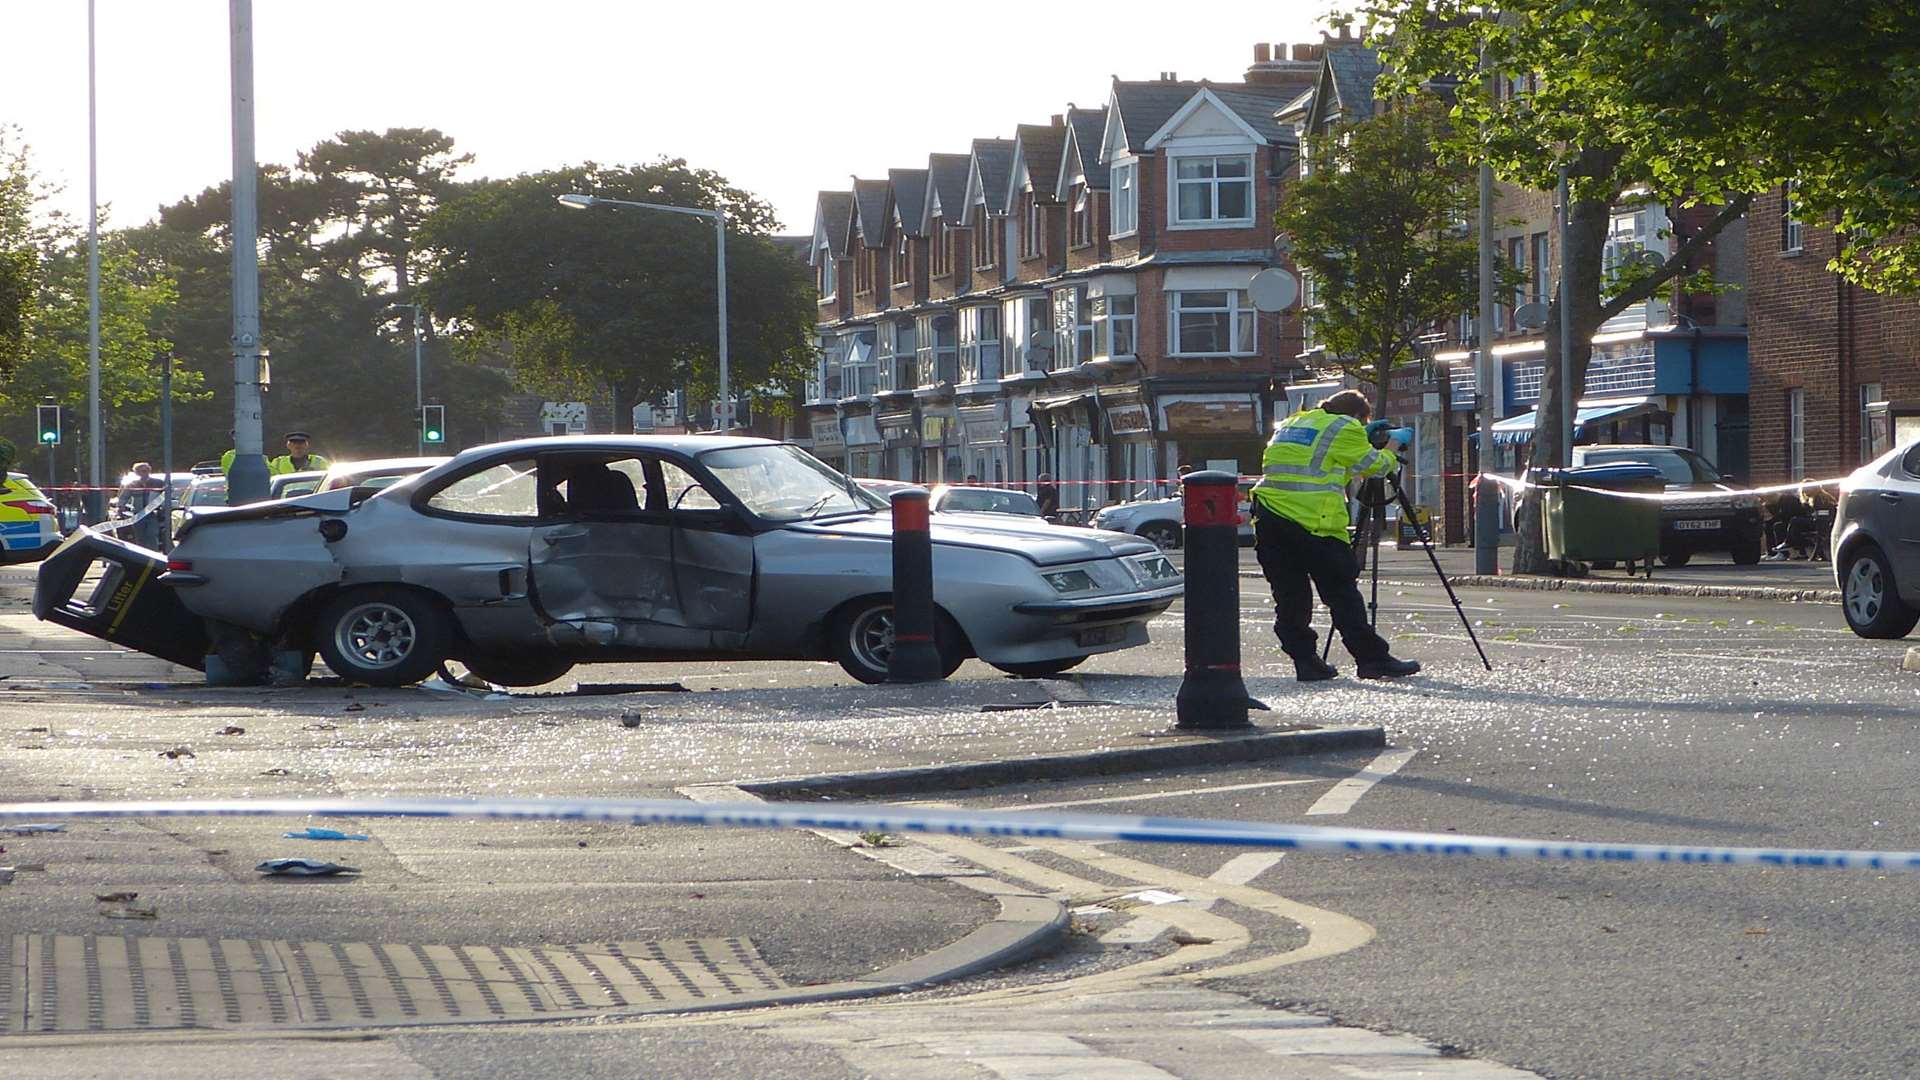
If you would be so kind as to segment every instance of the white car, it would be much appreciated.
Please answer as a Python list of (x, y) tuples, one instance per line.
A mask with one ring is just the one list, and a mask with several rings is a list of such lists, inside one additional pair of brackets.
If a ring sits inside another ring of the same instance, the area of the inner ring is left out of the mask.
[[(1183, 500), (1177, 497), (1122, 503), (1102, 508), (1096, 512), (1091, 522), (1093, 528), (1133, 534), (1153, 543), (1162, 550), (1171, 550), (1181, 546), (1183, 529)], [(1241, 487), (1241, 505), (1239, 513), (1239, 536), (1243, 545), (1252, 543), (1254, 534), (1247, 497), (1250, 485), (1243, 483)]]

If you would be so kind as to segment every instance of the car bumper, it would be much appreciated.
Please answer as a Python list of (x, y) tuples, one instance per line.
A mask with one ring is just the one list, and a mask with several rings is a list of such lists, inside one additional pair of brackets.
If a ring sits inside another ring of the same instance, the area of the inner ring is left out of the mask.
[(1184, 584), (1153, 590), (1078, 599), (1039, 600), (1016, 603), (1013, 610), (1019, 614), (1049, 617), (1060, 623), (1096, 622), (1134, 618), (1148, 618), (1165, 610), (1184, 594)]

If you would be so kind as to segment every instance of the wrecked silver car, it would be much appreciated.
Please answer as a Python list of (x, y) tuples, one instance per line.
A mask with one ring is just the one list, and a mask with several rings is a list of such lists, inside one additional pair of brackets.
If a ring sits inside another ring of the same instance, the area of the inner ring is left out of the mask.
[[(373, 496), (349, 489), (192, 515), (162, 578), (193, 613), (272, 638), (284, 648), (316, 649), (335, 672), (355, 681), (390, 687), (415, 682), (455, 658), (487, 681), (512, 686), (543, 685), (583, 662), (683, 659), (832, 659), (865, 683), (884, 680), (892, 644), (890, 519), (887, 504), (796, 447), (755, 438), (573, 436), (480, 447)], [(1162, 554), (1139, 539), (1002, 515), (941, 515), (933, 525), (937, 642), (947, 673), (974, 655), (1009, 673), (1032, 676), (1063, 672), (1091, 655), (1147, 643), (1147, 621), (1182, 595), (1182, 576)]]

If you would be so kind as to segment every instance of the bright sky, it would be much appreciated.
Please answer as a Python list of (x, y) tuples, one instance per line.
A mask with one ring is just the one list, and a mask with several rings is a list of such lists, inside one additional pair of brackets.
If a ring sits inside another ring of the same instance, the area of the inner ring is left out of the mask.
[[(928, 152), (965, 152), (974, 137), (1010, 137), (1016, 123), (1042, 123), (1069, 104), (1103, 105), (1110, 76), (1147, 80), (1168, 69), (1185, 78), (1240, 79), (1256, 43), (1314, 41), (1333, 0), (1215, 0), (1199, 6), (1114, 0), (1101, 4), (923, 4), (898, 0), (657, 4), (629, 0), (254, 0), (258, 160), (291, 164), (296, 153), (341, 130), (436, 126), (476, 159), (467, 176), (503, 176), (585, 161), (626, 165), (670, 154), (718, 171), (774, 204), (788, 233), (809, 230), (816, 190), (845, 187), (850, 174), (880, 178), (888, 167), (924, 167)], [(231, 177), (228, 4), (219, 0), (97, 0), (99, 197), (116, 225), (138, 224), (167, 204)], [(87, 172), (86, 0), (0, 0), (0, 123), (20, 127), (42, 177), (65, 185), (60, 205), (84, 219)]]

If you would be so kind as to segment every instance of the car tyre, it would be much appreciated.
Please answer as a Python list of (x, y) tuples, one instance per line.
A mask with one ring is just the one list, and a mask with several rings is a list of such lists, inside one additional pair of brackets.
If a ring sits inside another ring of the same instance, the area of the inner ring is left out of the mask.
[(575, 661), (565, 657), (536, 654), (516, 657), (507, 657), (494, 654), (476, 654), (459, 658), (470, 673), (483, 681), (506, 687), (534, 687), (547, 684), (565, 676), (575, 665)]
[(397, 687), (419, 682), (435, 672), (448, 656), (452, 638), (450, 617), (435, 598), (420, 591), (394, 587), (371, 587), (343, 593), (323, 607), (316, 622), (315, 643), (330, 670), (347, 680), (377, 687)]
[[(850, 676), (863, 683), (878, 684), (886, 682), (893, 635), (893, 607), (890, 598), (875, 598), (850, 605), (834, 618), (829, 628), (829, 646), (833, 657)], [(958, 629), (943, 611), (936, 614), (935, 645), (941, 659), (942, 678), (950, 677), (966, 659)]]
[(1044, 678), (1059, 675), (1083, 663), (1088, 657), (1083, 656), (1053, 660), (1027, 663), (993, 664), (994, 668), (1013, 676), (1023, 678)]
[(1895, 639), (1905, 637), (1920, 621), (1920, 612), (1899, 598), (1891, 570), (1882, 551), (1870, 542), (1854, 550), (1849, 556), (1845, 572), (1841, 577), (1843, 611), (1849, 627), (1859, 636), (1872, 639)]
[(1740, 565), (1754, 565), (1758, 563), (1764, 553), (1764, 543), (1762, 537), (1756, 536), (1747, 540), (1741, 541), (1733, 545), (1729, 553), (1733, 563)]
[(1662, 564), (1670, 568), (1677, 568), (1685, 566), (1690, 562), (1692, 556), (1691, 552), (1664, 553), (1661, 557)]
[(1181, 526), (1167, 522), (1150, 522), (1140, 527), (1137, 532), (1138, 536), (1152, 543), (1161, 551), (1170, 551), (1181, 547)]

